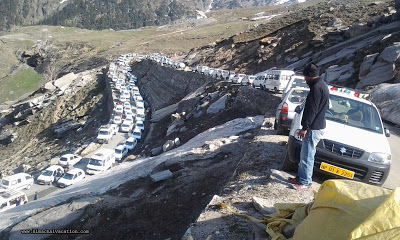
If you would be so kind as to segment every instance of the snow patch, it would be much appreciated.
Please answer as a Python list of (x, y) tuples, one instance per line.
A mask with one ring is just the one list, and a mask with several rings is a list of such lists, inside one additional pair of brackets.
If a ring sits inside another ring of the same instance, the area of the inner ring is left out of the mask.
[(61, 4), (68, 1), (69, 0), (61, 0), (60, 3)]
[(206, 9), (206, 13), (211, 11), (212, 10), (212, 6), (214, 2), (214, 0), (211, 0), (211, 1), (207, 10)]
[(197, 10), (196, 9), (197, 15), (198, 13), (197, 19), (203, 19), (207, 18), (206, 14), (204, 12)]

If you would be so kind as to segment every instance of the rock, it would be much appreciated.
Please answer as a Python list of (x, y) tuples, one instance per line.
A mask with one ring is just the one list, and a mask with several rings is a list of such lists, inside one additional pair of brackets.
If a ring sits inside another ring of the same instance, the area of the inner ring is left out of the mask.
[(345, 32), (344, 36), (347, 38), (351, 38), (365, 33), (371, 30), (371, 27), (364, 25), (352, 25), (354, 26), (350, 26), (348, 30)]
[(378, 86), (378, 88), (371, 93), (371, 101), (377, 106), (380, 111), (381, 117), (385, 120), (389, 121), (395, 124), (400, 125), (400, 112), (397, 110), (400, 109), (400, 83), (395, 84), (383, 84)]
[(400, 10), (400, 0), (395, 0), (395, 8), (398, 10)]
[(77, 77), (74, 73), (70, 73), (54, 81), (54, 86), (58, 88), (62, 91), (64, 92), (71, 84)]
[(389, 63), (394, 63), (399, 61), (400, 57), (400, 42), (396, 42), (391, 46), (385, 48), (379, 56), (378, 59)]
[(45, 89), (49, 91), (53, 91), (57, 88), (53, 85), (53, 82), (47, 82), (44, 86)]
[(199, 103), (200, 99), (200, 97), (195, 97), (180, 101), (178, 105), (177, 112), (180, 112), (187, 111), (193, 108)]
[(342, 20), (338, 18), (336, 18), (332, 19), (328, 24), (328, 27), (340, 27), (342, 24)]
[(174, 148), (175, 146), (175, 142), (172, 140), (168, 140), (163, 146), (163, 152), (169, 151), (170, 150)]
[(394, 81), (392, 82), (395, 83), (400, 83), (400, 72), (398, 72)]
[(289, 225), (283, 228), (282, 230), (282, 234), (288, 239), (292, 238), (294, 234), (296, 227), (302, 222), (300, 221), (292, 225)]
[(75, 121), (67, 121), (69, 122), (62, 123), (62, 124), (57, 126), (57, 127), (54, 131), (55, 135), (56, 133), (56, 138), (60, 138), (64, 136), (66, 134), (71, 130), (76, 129), (82, 126), (83, 125)]
[(199, 111), (195, 114), (194, 115), (193, 117), (195, 118), (199, 118), (203, 116), (205, 112), (201, 110)]
[(228, 95), (225, 95), (219, 99), (208, 107), (207, 112), (207, 114), (215, 114), (219, 112), (220, 111), (225, 109), (227, 98), (228, 100)]
[(271, 44), (272, 43), (277, 41), (277, 38), (275, 37), (266, 37), (264, 38), (259, 41), (259, 45), (263, 46), (267, 46)]
[(372, 86), (389, 81), (394, 78), (394, 74), (395, 64), (391, 63), (385, 63), (377, 61), (379, 62), (375, 63), (366, 77), (360, 80), (361, 81), (357, 84), (356, 88), (360, 89), (366, 86)]
[(175, 113), (171, 115), (171, 120), (172, 122), (176, 120), (177, 119), (181, 119), (181, 115), (179, 113)]
[(166, 135), (167, 136), (171, 135), (171, 134), (179, 131), (182, 126), (184, 126), (185, 122), (184, 121), (180, 119), (177, 119), (168, 127)]
[(271, 202), (266, 199), (261, 198), (259, 197), (255, 197), (255, 195), (252, 199), (252, 203), (253, 205), (261, 214), (266, 215), (272, 214), (275, 210), (274, 206), (271, 203)]
[(353, 69), (354, 64), (353, 62), (349, 62), (351, 63), (341, 66), (334, 65), (330, 67), (329, 67), (323, 75), (324, 78), (327, 83), (331, 83), (331, 82), (339, 80), (339, 81), (344, 82), (348, 80), (353, 76), (355, 72), (354, 67)]
[(183, 127), (178, 131), (181, 133), (185, 132), (189, 129), (185, 126)]
[(156, 156), (162, 153), (163, 152), (163, 148), (161, 145), (160, 147), (154, 148), (151, 150), (151, 156)]
[(55, 158), (50, 159), (50, 165), (55, 165), (59, 164), (59, 159), (61, 158), (57, 157)]
[(175, 146), (179, 146), (181, 143), (179, 138), (175, 138), (174, 142), (175, 144)]
[(390, 6), (385, 10), (390, 14), (395, 14), (396, 13), (396, 9), (394, 7)]
[(171, 171), (170, 170), (167, 170), (153, 174), (150, 175), (151, 180), (155, 183), (157, 182), (166, 180), (172, 177), (173, 175)]
[(243, 137), (246, 139), (250, 139), (254, 136), (250, 133), (246, 133), (246, 135), (245, 133)]
[(202, 109), (203, 108), (205, 108), (211, 103), (209, 101), (205, 101), (204, 103), (200, 105)]
[(86, 149), (82, 151), (81, 156), (83, 156), (83, 157), (89, 154), (98, 149), (101, 145), (97, 143), (92, 142), (85, 148)]
[(209, 95), (210, 97), (210, 101), (214, 100), (215, 99), (219, 96), (219, 92), (217, 91), (215, 92), (214, 92)]
[(158, 110), (153, 113), (152, 115), (151, 122), (155, 123), (161, 120), (169, 115), (170, 115), (177, 111), (178, 107), (178, 103), (174, 104), (173, 104), (166, 107)]
[(131, 198), (136, 198), (142, 195), (144, 195), (142, 194), (146, 191), (142, 188), (136, 190), (128, 197)]
[(363, 61), (360, 67), (359, 76), (359, 78), (366, 76), (370, 71), (370, 70), (374, 63), (378, 55), (378, 53), (376, 53), (374, 54), (368, 55), (364, 57)]

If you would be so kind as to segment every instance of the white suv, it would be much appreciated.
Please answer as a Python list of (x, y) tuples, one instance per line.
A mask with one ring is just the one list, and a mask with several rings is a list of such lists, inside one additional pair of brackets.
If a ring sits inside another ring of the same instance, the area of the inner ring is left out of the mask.
[[(364, 99), (367, 94), (350, 89), (336, 86), (329, 86), (330, 94), (329, 108), (326, 112), (326, 126), (323, 137), (317, 146), (314, 165), (314, 170), (319, 171), (337, 177), (352, 179), (375, 185), (383, 185), (389, 174), (391, 163), (391, 150), (387, 139), (390, 135), (389, 131), (383, 128), (382, 121), (377, 108), (373, 103), (368, 100)], [(299, 161), (302, 140), (296, 134), (301, 127), (302, 110), (297, 109), (299, 113), (293, 119), (290, 132), (286, 157), (282, 166), (283, 170), (295, 170)]]

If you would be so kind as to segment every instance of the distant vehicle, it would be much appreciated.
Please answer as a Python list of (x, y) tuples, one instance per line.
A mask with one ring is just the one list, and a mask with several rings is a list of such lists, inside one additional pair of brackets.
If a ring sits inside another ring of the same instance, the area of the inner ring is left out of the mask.
[(127, 96), (121, 95), (119, 99), (121, 102), (126, 102), (130, 100), (127, 98), (125, 97)]
[(241, 84), (243, 79), (245, 78), (246, 74), (237, 74), (232, 78), (232, 82), (236, 83), (240, 83)]
[(62, 188), (69, 186), (81, 181), (85, 178), (85, 173), (82, 169), (76, 168), (69, 170), (68, 172), (64, 174), (64, 176), (57, 181), (58, 186)]
[(123, 105), (125, 111), (125, 108), (129, 108), (130, 111), (131, 105), (129, 102), (124, 102)]
[(97, 139), (99, 143), (108, 143), (109, 141), (112, 137), (114, 135), (115, 129), (107, 126), (104, 126), (100, 128), (98, 134)]
[[(0, 189), (0, 212), (3, 212), (9, 209), (11, 209), (20, 205), (23, 205), (28, 203), (28, 199), (25, 193), (21, 191), (14, 189)], [(18, 201), (19, 198), (19, 203)]]
[(128, 149), (129, 151), (134, 149), (135, 148), (137, 144), (137, 140), (133, 137), (131, 137), (127, 139), (125, 143), (125, 145)]
[(266, 78), (264, 78), (264, 82), (261, 83), (261, 88), (265, 90), (274, 91), (275, 93), (282, 92), (286, 87), (290, 79), (295, 73), (294, 71), (290, 70), (284, 70), (275, 69), (271, 70), (268, 70), (263, 73), (266, 74)]
[(91, 157), (88, 163), (86, 171), (87, 174), (98, 174), (112, 167), (112, 166), (115, 162), (115, 151), (111, 149), (107, 149), (103, 148), (94, 153)]
[(226, 80), (227, 80), (230, 74), (230, 72), (226, 70), (222, 70), (221, 72), (221, 76), (220, 77)]
[(203, 74), (210, 68), (206, 66), (197, 66), (195, 70), (195, 72), (197, 72)]
[(140, 93), (136, 92), (135, 92), (133, 96), (133, 97), (135, 101), (138, 100), (140, 99), (138, 98), (142, 98)]
[(137, 121), (136, 124), (136, 128), (138, 128), (142, 130), (146, 129), (145, 128), (144, 123), (141, 121)]
[(0, 187), (0, 191), (1, 189), (1, 188), (6, 189), (14, 189), (18, 190), (23, 189), (28, 189), (33, 185), (34, 181), (34, 180), (31, 175), (30, 175), (26, 173), (18, 173), (13, 175), (5, 177), (1, 180)]
[(136, 127), (133, 131), (132, 137), (133, 137), (138, 140), (140, 140), (142, 135), (141, 133), (141, 129), (137, 128)]
[(125, 121), (124, 119), (124, 124), (125, 122), (128, 123), (133, 124), (134, 122), (133, 115), (131, 116), (126, 116)]
[(73, 166), (77, 163), (81, 161), (82, 157), (72, 154), (66, 154), (62, 156), (61, 157), (59, 161), (59, 165), (63, 166), (64, 167), (69, 166)]
[(117, 114), (123, 114), (124, 109), (122, 105), (117, 105), (115, 108), (114, 112)]
[(125, 120), (121, 125), (120, 129), (122, 133), (123, 132), (129, 132), (131, 131), (133, 126), (132, 122), (128, 121)]
[(253, 81), (252, 86), (254, 88), (258, 88), (262, 89), (262, 84), (264, 81), (267, 75), (265, 74), (258, 74), (260, 75), (256, 75), (256, 77)]
[(123, 145), (125, 144), (122, 144), (118, 145), (115, 149), (115, 157), (117, 161), (122, 161), (125, 156), (126, 158), (126, 154), (127, 155), (129, 150), (128, 150), (127, 146)]
[(251, 75), (246, 75), (241, 82), (241, 85), (245, 85), (252, 86), (253, 83), (256, 77), (257, 76)]
[(122, 118), (119, 116), (114, 116), (113, 123), (119, 125), (123, 124), (122, 123)]
[(38, 176), (37, 181), (38, 184), (43, 185), (45, 184), (50, 185), (54, 182), (55, 182), (60, 178), (61, 178), (64, 173), (64, 168), (58, 165), (51, 165), (51, 166), (41, 172), (42, 173)]
[(287, 93), (282, 101), (278, 106), (276, 113), (276, 115), (274, 127), (278, 134), (283, 135), (287, 135), (290, 129), (291, 123), (295, 115), (295, 108), (301, 104), (306, 98), (309, 92), (309, 89), (297, 88), (293, 88)]
[(295, 75), (293, 75), (290, 79), (286, 87), (283, 91), (282, 96), (282, 100), (286, 94), (290, 89), (295, 88), (304, 88), (309, 89), (309, 87), (305, 81), (303, 76)]
[(145, 122), (145, 115), (143, 114), (137, 114), (135, 120), (136, 122), (141, 121), (141, 122)]

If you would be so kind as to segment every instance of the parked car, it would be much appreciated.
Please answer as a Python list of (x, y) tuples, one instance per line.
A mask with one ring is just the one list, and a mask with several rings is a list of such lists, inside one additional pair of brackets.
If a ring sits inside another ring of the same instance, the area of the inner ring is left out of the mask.
[(45, 184), (50, 185), (54, 182), (61, 178), (64, 173), (64, 168), (58, 165), (51, 165), (51, 166), (41, 172), (42, 173), (38, 176), (37, 181), (38, 184), (43, 185)]
[(241, 82), (241, 85), (245, 85), (252, 86), (253, 83), (256, 77), (257, 76), (251, 75), (246, 75)]
[(240, 83), (241, 84), (243, 79), (245, 78), (246, 74), (237, 74), (232, 78), (232, 82), (236, 83)]
[(115, 111), (114, 109), (115, 114), (123, 114), (124, 109), (122, 105), (118, 105), (115, 107)]
[(265, 90), (274, 91), (275, 93), (282, 92), (286, 87), (290, 79), (295, 73), (294, 71), (290, 70), (286, 70), (272, 69), (274, 70), (269, 70), (265, 71), (266, 77), (264, 80), (261, 84), (261, 88)]
[(138, 128), (142, 130), (144, 130), (145, 127), (143, 122), (141, 121), (137, 121), (136, 124), (136, 128)]
[(117, 115), (118, 116), (114, 116), (114, 121), (113, 119), (114, 124), (121, 125), (122, 124), (122, 120), (121, 116)]
[(128, 149), (129, 151), (134, 149), (136, 147), (137, 143), (137, 142), (136, 138), (132, 137), (130, 137), (126, 140), (125, 145)]
[(28, 189), (33, 185), (34, 181), (34, 180), (31, 175), (30, 175), (26, 173), (18, 173), (13, 175), (5, 177), (1, 180), (0, 187), (1, 187), (0, 190), (3, 189), (16, 189), (14, 190)]
[(64, 167), (69, 166), (73, 166), (77, 163), (81, 161), (82, 157), (78, 156), (74, 154), (66, 154), (62, 156), (61, 157), (59, 161), (59, 165), (60, 165)]
[(138, 140), (140, 140), (142, 135), (141, 132), (142, 132), (141, 129), (135, 127), (133, 131), (132, 137), (133, 137)]
[(112, 137), (115, 133), (115, 131), (114, 127), (108, 126), (102, 126), (99, 130), (98, 134), (97, 139), (99, 143), (108, 143), (108, 142)]
[(129, 132), (131, 131), (133, 126), (132, 122), (128, 121), (125, 120), (121, 125), (120, 129), (122, 133), (123, 132)]
[(305, 81), (303, 76), (295, 75), (293, 75), (290, 79), (286, 87), (283, 91), (282, 96), (282, 100), (286, 94), (290, 89), (295, 88), (304, 88), (309, 89), (309, 87)]
[[(330, 96), (329, 109), (325, 112), (326, 124), (323, 138), (316, 147), (316, 151), (314, 165), (314, 170), (334, 177), (351, 179), (378, 186), (383, 185), (389, 174), (392, 156), (389, 144), (387, 139), (390, 135), (390, 131), (384, 128), (378, 109), (372, 102), (368, 100), (368, 94), (360, 91), (343, 87), (333, 86), (329, 86), (330, 92)], [(297, 134), (298, 130), (302, 128), (301, 123), (302, 111), (298, 106), (297, 113), (293, 119), (289, 136), (287, 152), (282, 168), (285, 170), (296, 170), (299, 158), (302, 140)]]
[(116, 161), (122, 161), (124, 157), (128, 154), (128, 150), (127, 146), (126, 146), (123, 144), (119, 144), (115, 149), (115, 157)]
[(95, 152), (90, 158), (86, 168), (86, 173), (89, 174), (98, 174), (112, 167), (112, 166), (115, 162), (115, 151), (111, 149), (101, 148)]
[(264, 81), (266, 77), (266, 74), (258, 74), (260, 75), (256, 75), (256, 77), (253, 81), (252, 85), (250, 85), (254, 88), (258, 88), (262, 89), (262, 84)]
[(226, 80), (226, 78), (227, 80), (230, 74), (230, 72), (226, 70), (222, 70), (221, 72), (221, 76), (220, 77)]
[(82, 169), (76, 168), (69, 170), (68, 172), (63, 175), (63, 177), (58, 180), (57, 183), (59, 187), (64, 188), (68, 186), (72, 185), (81, 181), (85, 178), (85, 173)]
[(278, 134), (284, 135), (288, 134), (290, 129), (291, 123), (295, 115), (295, 108), (301, 104), (306, 98), (309, 92), (309, 89), (297, 88), (293, 88), (287, 93), (282, 101), (278, 106), (276, 113), (276, 115), (274, 127)]

